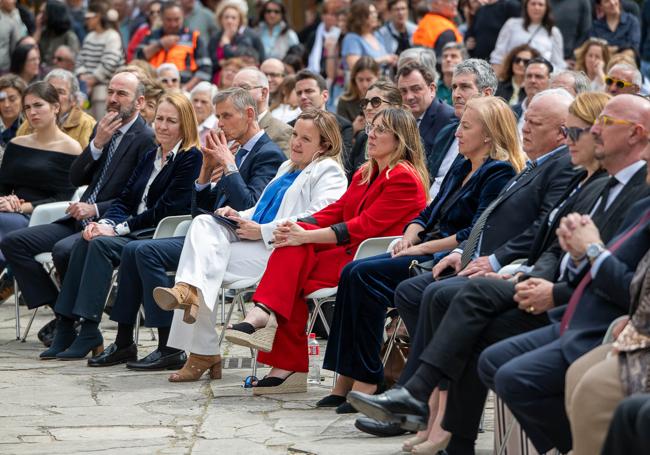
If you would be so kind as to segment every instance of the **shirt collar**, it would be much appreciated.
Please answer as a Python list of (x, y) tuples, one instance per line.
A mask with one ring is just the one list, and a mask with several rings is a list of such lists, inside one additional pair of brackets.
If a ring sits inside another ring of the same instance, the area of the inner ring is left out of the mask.
[(138, 114), (128, 123), (125, 124), (118, 129), (122, 134), (122, 136), (124, 136), (130, 128), (137, 120), (139, 118), (139, 114)]
[(536, 167), (544, 163), (543, 162), (547, 160), (558, 153), (563, 150), (565, 150), (565, 145), (561, 145), (554, 149), (550, 152), (543, 155), (535, 160), (529, 160), (535, 162)]
[(268, 109), (258, 114), (258, 115), (257, 119), (258, 123), (265, 117), (268, 112)]
[(212, 114), (202, 122), (199, 128), (199, 132), (205, 129), (214, 129), (217, 123), (217, 119), (215, 114)]
[(258, 141), (262, 136), (265, 133), (264, 130), (261, 130), (257, 133), (244, 144), (240, 147), (242, 148), (248, 152), (250, 152), (254, 147)]
[[(169, 153), (171, 153), (172, 154), (171, 159), (173, 161), (179, 150), (181, 146), (183, 140), (182, 139), (178, 141), (178, 142), (172, 149)], [(162, 149), (163, 148), (159, 147), (158, 152), (158, 156), (164, 161), (166, 160), (166, 156), (162, 156)]]
[(619, 183), (625, 186), (629, 182), (636, 172), (644, 166), (645, 162), (646, 161), (640, 160), (632, 164), (621, 170), (616, 174), (614, 176)]

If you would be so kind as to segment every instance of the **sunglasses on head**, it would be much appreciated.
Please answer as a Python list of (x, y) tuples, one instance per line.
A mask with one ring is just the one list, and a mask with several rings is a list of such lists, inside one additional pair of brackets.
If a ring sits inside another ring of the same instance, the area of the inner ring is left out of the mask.
[(605, 78), (605, 82), (606, 86), (611, 86), (609, 85), (615, 84), (617, 88), (622, 89), (622, 88), (632, 86), (636, 84), (630, 82), (618, 79), (613, 78), (609, 76)]
[(364, 98), (360, 100), (360, 105), (361, 109), (365, 109), (369, 103), (373, 108), (377, 108), (383, 103), (388, 103), (387, 101), (377, 96), (369, 99), (368, 98)]
[(575, 127), (566, 127), (562, 126), (561, 129), (564, 136), (568, 138), (573, 142), (577, 142), (582, 134), (589, 131), (590, 127), (583, 128)]
[(515, 57), (513, 60), (513, 64), (521, 64), (525, 66), (526, 65), (530, 62), (531, 59), (524, 58), (520, 57)]

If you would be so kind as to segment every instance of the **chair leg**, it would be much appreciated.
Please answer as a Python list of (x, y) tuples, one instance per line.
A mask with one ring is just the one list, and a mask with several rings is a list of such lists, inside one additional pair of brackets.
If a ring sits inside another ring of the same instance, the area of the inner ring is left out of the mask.
[(219, 338), (219, 346), (223, 345), (222, 344), (223, 339), (225, 335), (225, 331), (229, 324), (231, 319), (234, 308), (236, 304), (235, 300), (232, 301), (234, 302), (232, 302), (226, 318), (223, 324), (222, 330), (220, 335)]
[(14, 278), (14, 286), (15, 294), (14, 292), (15, 302), (15, 316), (16, 322), (15, 326), (16, 330), (16, 340), (20, 340), (21, 336), (20, 320), (19, 297), (19, 291), (17, 282)]
[(225, 290), (223, 289), (221, 289), (221, 323), (223, 327), (225, 323)]
[(317, 319), (319, 315), (320, 310), (323, 303), (324, 302), (320, 299), (313, 299), (314, 304), (314, 308), (308, 320), (307, 330), (306, 332), (308, 336), (313, 330), (313, 328)]
[(38, 311), (38, 307), (36, 308), (35, 308), (32, 314), (26, 327), (23, 335), (21, 339), (21, 342), (25, 342), (34, 320)]
[(135, 326), (134, 331), (134, 343), (137, 345), (135, 346), (139, 345), (139, 332), (141, 321), (141, 309), (139, 308), (137, 313)]
[(402, 321), (400, 317), (398, 315), (398, 318), (396, 326), (390, 338), (382, 360), (382, 364), (385, 366), (395, 342), (399, 328), (400, 328)]

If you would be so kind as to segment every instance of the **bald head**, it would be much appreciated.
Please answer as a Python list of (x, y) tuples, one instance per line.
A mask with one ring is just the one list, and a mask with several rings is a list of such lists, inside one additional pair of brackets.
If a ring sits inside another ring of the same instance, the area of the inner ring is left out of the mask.
[(283, 62), (278, 59), (273, 58), (269, 58), (261, 64), (260, 69), (266, 76), (269, 83), (269, 87), (271, 94), (275, 94), (286, 76), (285, 69)]
[(590, 130), (596, 142), (595, 155), (609, 174), (613, 175), (642, 158), (648, 145), (648, 135), (650, 131), (650, 102), (639, 96), (623, 94), (610, 100), (604, 108), (598, 120)]
[(562, 130), (568, 116), (568, 109), (574, 98), (564, 89), (549, 89), (538, 94), (532, 99), (524, 115), (524, 124), (522, 129), (523, 143), (523, 148), (530, 159), (536, 159), (554, 150), (564, 144), (565, 139)]

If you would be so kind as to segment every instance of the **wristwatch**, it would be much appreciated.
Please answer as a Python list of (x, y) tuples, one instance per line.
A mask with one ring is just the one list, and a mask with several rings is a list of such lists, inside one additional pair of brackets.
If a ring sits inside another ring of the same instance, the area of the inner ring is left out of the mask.
[(232, 163), (226, 165), (226, 175), (233, 173), (238, 172), (238, 168), (236, 164)]
[(588, 244), (585, 252), (588, 260), (592, 264), (605, 250), (605, 246), (601, 243), (591, 243)]

